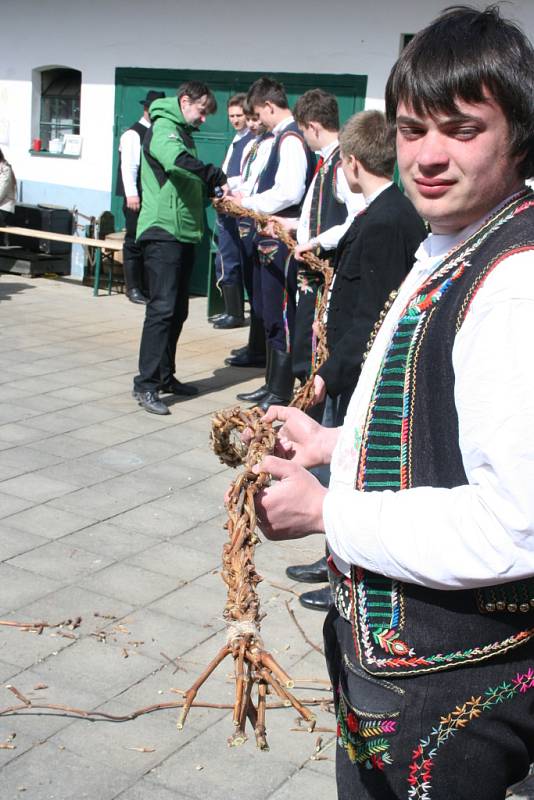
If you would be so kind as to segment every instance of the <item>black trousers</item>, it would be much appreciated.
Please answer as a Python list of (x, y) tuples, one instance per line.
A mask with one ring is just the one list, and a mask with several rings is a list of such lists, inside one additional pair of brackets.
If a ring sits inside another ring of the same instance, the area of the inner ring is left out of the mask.
[(189, 284), (194, 262), (194, 245), (175, 241), (147, 241), (142, 244), (145, 277), (149, 301), (146, 306), (145, 316), (139, 352), (139, 374), (134, 379), (134, 390), (139, 391), (154, 391), (163, 383), (167, 382), (175, 373), (175, 360), (177, 343), (184, 323), (188, 316), (189, 298)]
[(325, 621), (324, 632), (327, 661), (334, 691), (338, 723), (336, 774), (339, 800), (504, 800), (508, 787), (524, 779), (534, 758), (534, 644), (530, 642), (504, 655), (468, 666), (405, 678), (375, 678), (360, 668), (355, 651), (351, 625), (332, 607)]
[(135, 288), (142, 291), (144, 287), (143, 264), (143, 253), (141, 244), (136, 241), (136, 231), (139, 213), (128, 208), (125, 201), (123, 205), (123, 211), (125, 219), (125, 236), (123, 244), (123, 266), (126, 285), (128, 290)]

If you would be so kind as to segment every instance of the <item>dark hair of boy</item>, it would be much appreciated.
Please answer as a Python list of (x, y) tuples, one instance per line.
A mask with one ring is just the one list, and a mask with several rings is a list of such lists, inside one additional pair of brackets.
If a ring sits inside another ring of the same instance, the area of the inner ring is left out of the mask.
[(298, 98), (293, 110), (293, 114), (296, 121), (299, 126), (308, 126), (312, 122), (320, 123), (325, 130), (331, 131), (335, 131), (339, 130), (339, 112), (337, 100), (334, 95), (319, 88), (308, 90), (308, 91)]
[(363, 165), (364, 169), (374, 175), (389, 178), (393, 175), (396, 157), (395, 140), (395, 130), (388, 122), (384, 114), (376, 110), (362, 111), (351, 117), (343, 126), (339, 135), (340, 148), (342, 155), (347, 157), (352, 155)]
[(227, 109), (233, 106), (237, 106), (245, 110), (246, 94), (242, 92), (233, 95), (228, 99), (227, 104)]
[(206, 84), (198, 81), (188, 81), (183, 83), (178, 87), (177, 92), (178, 100), (185, 96), (189, 98), (190, 101), (194, 102), (199, 100), (205, 96), (207, 101), (206, 104), (206, 114), (214, 114), (217, 110), (217, 102), (212, 92)]
[(458, 114), (456, 99), (469, 103), (483, 103), (488, 92), (501, 108), (509, 126), (511, 156), (525, 155), (518, 171), (521, 178), (531, 177), (534, 173), (534, 49), (519, 27), (501, 17), (497, 6), (490, 6), (483, 11), (466, 6), (451, 6), (430, 26), (415, 36), (402, 52), (388, 80), (386, 91), (386, 110), (389, 121), (394, 124), (398, 105), (402, 101), (419, 115), (437, 113)]
[(247, 104), (253, 108), (258, 105), (262, 106), (269, 102), (283, 109), (289, 108), (287, 97), (284, 87), (281, 83), (271, 78), (265, 76), (255, 81), (248, 90), (247, 97)]

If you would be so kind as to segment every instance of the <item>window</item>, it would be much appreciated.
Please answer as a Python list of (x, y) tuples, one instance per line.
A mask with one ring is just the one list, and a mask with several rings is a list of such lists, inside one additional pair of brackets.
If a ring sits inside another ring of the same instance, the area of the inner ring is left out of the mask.
[(81, 84), (81, 71), (67, 68), (49, 68), (41, 71), (39, 130), (39, 136), (42, 150), (48, 151), (51, 138), (57, 140), (69, 134), (80, 134), (80, 106)]

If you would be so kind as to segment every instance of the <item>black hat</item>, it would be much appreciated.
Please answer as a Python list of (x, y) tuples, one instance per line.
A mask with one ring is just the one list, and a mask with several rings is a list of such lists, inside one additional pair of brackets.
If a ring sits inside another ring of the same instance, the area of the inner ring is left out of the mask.
[(145, 99), (139, 101), (143, 106), (148, 107), (156, 100), (164, 98), (165, 96), (164, 92), (149, 90), (147, 94)]

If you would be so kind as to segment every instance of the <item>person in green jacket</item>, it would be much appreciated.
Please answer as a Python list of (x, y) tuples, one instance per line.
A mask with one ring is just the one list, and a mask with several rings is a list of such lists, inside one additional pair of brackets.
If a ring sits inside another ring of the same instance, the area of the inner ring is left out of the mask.
[(197, 388), (179, 381), (175, 376), (175, 357), (178, 338), (188, 314), (189, 283), (194, 261), (194, 246), (201, 241), (203, 234), (204, 195), (213, 196), (218, 186), (227, 194), (226, 177), (222, 170), (198, 159), (192, 134), (217, 108), (215, 97), (205, 84), (194, 80), (180, 85), (176, 97), (168, 97), (154, 101), (149, 108), (152, 125), (144, 140), (141, 162), (142, 202), (137, 228), (137, 240), (142, 248), (148, 299), (139, 352), (139, 373), (134, 379), (133, 396), (144, 409), (155, 414), (170, 414), (169, 407), (160, 399), (159, 392), (191, 397), (199, 392)]

